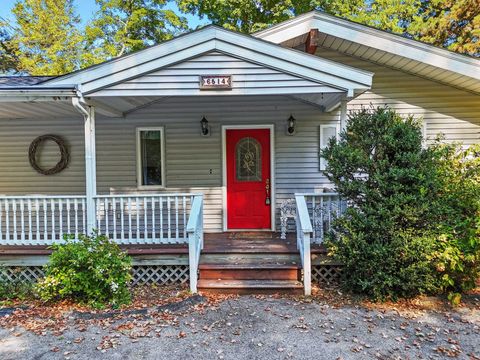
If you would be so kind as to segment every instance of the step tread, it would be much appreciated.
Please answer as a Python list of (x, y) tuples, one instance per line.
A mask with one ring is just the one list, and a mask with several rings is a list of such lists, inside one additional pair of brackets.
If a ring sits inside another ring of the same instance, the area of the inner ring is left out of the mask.
[(241, 269), (250, 270), (273, 270), (277, 269), (281, 270), (286, 269), (300, 269), (301, 267), (299, 263), (293, 262), (236, 262), (226, 262), (224, 263), (202, 263), (199, 265), (199, 269), (212, 270), (243, 270)]
[(293, 280), (222, 280), (200, 279), (198, 282), (198, 288), (213, 288), (220, 289), (218, 288), (229, 289), (299, 289), (303, 288), (303, 284), (301, 282)]

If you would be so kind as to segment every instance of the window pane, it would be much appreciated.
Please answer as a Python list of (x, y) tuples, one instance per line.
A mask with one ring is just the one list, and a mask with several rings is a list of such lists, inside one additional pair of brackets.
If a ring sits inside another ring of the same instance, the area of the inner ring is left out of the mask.
[(262, 181), (261, 166), (261, 146), (256, 139), (249, 137), (245, 137), (238, 142), (235, 149), (236, 155), (236, 175), (238, 181)]
[(142, 185), (162, 185), (162, 166), (161, 162), (162, 156), (161, 131), (157, 130), (151, 131), (140, 131), (141, 159)]

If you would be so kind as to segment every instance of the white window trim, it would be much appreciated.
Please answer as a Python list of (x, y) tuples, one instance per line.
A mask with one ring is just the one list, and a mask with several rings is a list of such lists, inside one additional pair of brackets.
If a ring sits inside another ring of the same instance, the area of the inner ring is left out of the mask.
[[(137, 178), (136, 176), (137, 184), (137, 189), (142, 190), (166, 189), (165, 158), (165, 135), (164, 126), (159, 127), (142, 127), (136, 128), (136, 166)], [(160, 131), (161, 149), (161, 179), (162, 185), (142, 185), (142, 172), (141, 149), (141, 144), (140, 133), (143, 131)]]
[(339, 140), (340, 128), (340, 123), (332, 123), (328, 124), (321, 124), (319, 130), (319, 170), (323, 172), (326, 168), (326, 160), (320, 155), (320, 151), (324, 149), (327, 145), (328, 144), (323, 144), (322, 140), (323, 138), (323, 134), (324, 128), (328, 128), (335, 127), (336, 129), (335, 138), (336, 136), (337, 141)]

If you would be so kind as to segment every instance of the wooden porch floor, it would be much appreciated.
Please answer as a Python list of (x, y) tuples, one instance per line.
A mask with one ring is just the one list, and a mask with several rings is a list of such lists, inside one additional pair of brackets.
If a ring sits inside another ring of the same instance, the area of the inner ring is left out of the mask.
[[(222, 233), (209, 233), (204, 235), (204, 247), (202, 254), (252, 253), (297, 253), (295, 234), (291, 233), (287, 234), (287, 239), (280, 239), (280, 233), (274, 232), (226, 232)], [(127, 251), (129, 255), (183, 254), (188, 254), (188, 244), (131, 244), (129, 245), (121, 245), (121, 248)], [(44, 245), (2, 245), (0, 248), (0, 257), (3, 255), (9, 256), (14, 255), (49, 255), (53, 251)], [(311, 250), (312, 254), (319, 253), (323, 254), (326, 253), (325, 247), (320, 245), (312, 245)]]

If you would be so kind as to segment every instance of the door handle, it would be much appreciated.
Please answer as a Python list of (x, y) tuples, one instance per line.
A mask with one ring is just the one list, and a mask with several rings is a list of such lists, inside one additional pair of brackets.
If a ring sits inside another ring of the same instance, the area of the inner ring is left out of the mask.
[(271, 204), (270, 195), (270, 179), (266, 179), (266, 183), (265, 187), (266, 193), (266, 198), (265, 203), (266, 205), (270, 205)]

